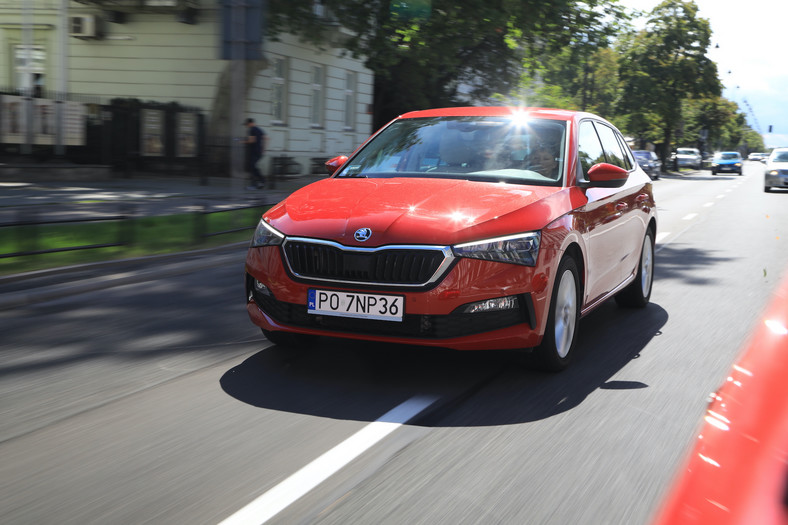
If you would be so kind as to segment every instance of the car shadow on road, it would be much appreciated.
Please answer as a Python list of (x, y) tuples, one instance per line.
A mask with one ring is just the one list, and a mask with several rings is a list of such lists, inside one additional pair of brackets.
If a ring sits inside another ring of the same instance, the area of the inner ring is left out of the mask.
[(582, 320), (580, 338), (573, 365), (559, 374), (542, 372), (532, 367), (528, 357), (504, 351), (462, 352), (440, 349), (323, 338), (314, 349), (294, 351), (275, 346), (257, 353), (226, 372), (219, 381), (223, 390), (239, 401), (260, 408), (344, 420), (373, 421), (404, 400), (419, 394), (435, 395), (440, 398), (434, 409), (415, 423), (425, 426), (485, 426), (515, 424), (548, 418), (577, 406), (591, 393), (600, 388), (621, 390), (648, 388), (646, 384), (635, 381), (618, 381), (610, 379), (641, 353), (667, 322), (668, 313), (655, 303), (641, 310), (620, 309), (611, 300)]

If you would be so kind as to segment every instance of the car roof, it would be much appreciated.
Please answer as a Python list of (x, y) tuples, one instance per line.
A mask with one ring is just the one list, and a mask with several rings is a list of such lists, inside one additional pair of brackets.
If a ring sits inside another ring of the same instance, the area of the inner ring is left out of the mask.
[(413, 118), (468, 116), (502, 116), (507, 117), (516, 114), (524, 113), (533, 118), (541, 118), (557, 120), (573, 120), (587, 117), (592, 118), (602, 119), (596, 115), (588, 113), (557, 109), (547, 108), (539, 108), (504, 106), (472, 106), (470, 107), (457, 107), (433, 109), (409, 112), (399, 116), (400, 119)]

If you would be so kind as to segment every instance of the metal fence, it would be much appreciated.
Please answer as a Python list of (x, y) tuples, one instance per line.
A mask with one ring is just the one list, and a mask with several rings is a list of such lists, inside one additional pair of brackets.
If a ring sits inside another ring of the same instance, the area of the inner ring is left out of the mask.
[[(41, 218), (41, 210), (30, 208), (19, 208), (16, 220), (10, 222), (0, 223), (0, 231), (15, 237), (16, 250), (0, 254), (0, 259), (104, 248), (126, 246), (133, 246), (137, 240), (135, 220), (145, 217), (137, 217), (135, 203), (124, 203), (117, 214), (60, 219), (48, 218)], [(57, 247), (42, 248), (40, 226), (99, 223), (102, 222), (115, 222), (117, 227), (114, 241), (97, 243), (79, 244)], [(232, 212), (254, 209), (264, 209), (268, 204), (255, 203), (247, 205), (227, 207), (212, 207), (208, 204), (197, 205), (198, 210), (190, 214), (180, 214), (186, 216), (191, 216), (192, 245), (198, 246), (204, 243), (207, 239), (238, 232), (255, 230), (257, 222), (227, 229), (215, 231), (209, 231), (207, 218), (213, 214)]]
[[(31, 97), (28, 91), (0, 87), (0, 96), (7, 95), (6, 99), (16, 99), (14, 103), (0, 104), (0, 153), (6, 162), (15, 160), (44, 162), (54, 160), (67, 161), (79, 164), (107, 165), (120, 172), (144, 171), (151, 172), (193, 172), (198, 174), (205, 165), (205, 118), (200, 109), (173, 103), (144, 102), (137, 99), (115, 99), (103, 103), (99, 97), (43, 91)], [(84, 115), (84, 134), (80, 129), (81, 143), (68, 145), (62, 155), (57, 153), (51, 130), (55, 127), (54, 116), (51, 108), (44, 114), (30, 114), (15, 107), (34, 99), (36, 105), (64, 101), (78, 104)], [(8, 132), (13, 127), (35, 130), (32, 145), (26, 138), (21, 144), (19, 134), (13, 135)], [(49, 130), (44, 137), (40, 129), (45, 121)]]

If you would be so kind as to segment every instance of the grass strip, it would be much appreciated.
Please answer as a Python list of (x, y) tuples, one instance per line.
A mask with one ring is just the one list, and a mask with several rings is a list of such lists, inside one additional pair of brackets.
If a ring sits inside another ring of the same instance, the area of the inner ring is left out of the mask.
[[(267, 206), (246, 209), (135, 218), (109, 221), (0, 227), (0, 254), (67, 249), (61, 252), (0, 258), (0, 275), (5, 275), (79, 264), (178, 252), (213, 247), (250, 240), (261, 215), (267, 210)], [(83, 246), (107, 245), (120, 245), (100, 248), (78, 249)]]

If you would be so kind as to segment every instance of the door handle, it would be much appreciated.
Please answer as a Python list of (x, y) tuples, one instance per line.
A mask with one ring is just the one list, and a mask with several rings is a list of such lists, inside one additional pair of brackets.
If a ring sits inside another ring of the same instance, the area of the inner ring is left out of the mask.
[(623, 211), (629, 208), (628, 204), (624, 203), (619, 203), (615, 206), (615, 210), (618, 211)]

